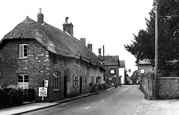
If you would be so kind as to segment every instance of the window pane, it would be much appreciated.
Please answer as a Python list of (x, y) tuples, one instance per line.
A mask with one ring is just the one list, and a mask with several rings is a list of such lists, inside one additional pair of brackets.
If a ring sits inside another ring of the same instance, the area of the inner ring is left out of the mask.
[(18, 82), (23, 82), (23, 76), (19, 75), (18, 76)]
[(19, 46), (19, 57), (23, 57), (23, 54), (22, 56), (23, 52), (23, 45), (21, 43)]
[(60, 73), (59, 72), (55, 72), (54, 75), (54, 91), (59, 91), (60, 89)]
[(29, 85), (28, 80), (28, 75), (26, 74), (19, 74), (18, 77), (18, 86), (19, 88), (28, 89)]
[(28, 45), (26, 44), (19, 44), (19, 57), (25, 57), (29, 54), (27, 52), (28, 50)]
[(24, 82), (28, 82), (28, 75), (24, 75)]
[(27, 45), (24, 45), (24, 56), (27, 56)]

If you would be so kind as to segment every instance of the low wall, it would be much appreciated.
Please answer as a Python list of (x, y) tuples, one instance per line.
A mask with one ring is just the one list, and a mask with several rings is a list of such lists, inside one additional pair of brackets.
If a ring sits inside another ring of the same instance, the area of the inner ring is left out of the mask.
[[(157, 85), (158, 89), (157, 94), (158, 95), (158, 99), (174, 99), (179, 98), (179, 77), (158, 77), (158, 84), (157, 82), (158, 86)], [(154, 78), (154, 74), (152, 73), (147, 73), (149, 74), (141, 75), (140, 88), (140, 89), (144, 94), (146, 99), (153, 99), (154, 89), (154, 85), (155, 81)]]
[(179, 77), (159, 77), (158, 80), (158, 98), (161, 99), (174, 99), (179, 98)]
[(154, 74), (153, 74), (149, 72), (150, 73), (145, 74), (141, 74), (141, 78), (140, 85), (139, 89), (143, 92), (146, 99), (153, 99), (153, 95), (154, 85), (153, 86), (154, 82), (153, 77), (154, 79)]

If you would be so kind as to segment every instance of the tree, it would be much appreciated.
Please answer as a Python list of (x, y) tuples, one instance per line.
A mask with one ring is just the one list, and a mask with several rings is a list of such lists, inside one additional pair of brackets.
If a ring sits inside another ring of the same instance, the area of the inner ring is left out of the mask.
[(131, 79), (133, 82), (133, 84), (137, 84), (137, 83), (139, 80), (140, 75), (139, 70), (135, 70), (137, 71), (134, 71), (131, 77)]
[(125, 73), (124, 71), (125, 77), (125, 84), (129, 84), (130, 83), (130, 79), (126, 69), (125, 68)]
[[(179, 57), (179, 28), (179, 22), (179, 1), (175, 0), (158, 0), (158, 15), (159, 13), (158, 22), (158, 35), (159, 33), (158, 40), (158, 53), (159, 57), (158, 61), (159, 67), (159, 72), (163, 75), (170, 75), (171, 73), (178, 74), (179, 74), (179, 61), (178, 63)], [(131, 53), (136, 57), (136, 64), (140, 60), (146, 59), (150, 60), (153, 66), (154, 66), (155, 50), (154, 51), (155, 45), (155, 12), (153, 8), (149, 14), (150, 16), (150, 20), (146, 19), (146, 26), (147, 26), (146, 30), (139, 30), (138, 35), (134, 35), (134, 39), (131, 44), (124, 45), (125, 49)], [(175, 62), (175, 63), (172, 62), (176, 61)]]

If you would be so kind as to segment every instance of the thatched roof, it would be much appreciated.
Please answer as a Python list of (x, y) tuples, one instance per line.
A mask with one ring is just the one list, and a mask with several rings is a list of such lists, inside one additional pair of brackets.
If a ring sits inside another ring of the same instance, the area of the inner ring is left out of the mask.
[(120, 65), (119, 60), (119, 56), (104, 56), (105, 65), (110, 65), (119, 66)]
[(73, 57), (78, 59), (80, 58), (89, 63), (102, 67), (102, 66), (97, 56), (89, 49), (84, 45), (77, 39), (71, 36), (65, 32), (61, 30), (46, 23), (41, 24), (27, 17), (26, 19), (19, 24), (12, 30), (7, 34), (4, 37), (1, 41), (1, 42), (6, 39), (34, 39), (38, 41), (40, 43), (50, 52), (67, 57)]

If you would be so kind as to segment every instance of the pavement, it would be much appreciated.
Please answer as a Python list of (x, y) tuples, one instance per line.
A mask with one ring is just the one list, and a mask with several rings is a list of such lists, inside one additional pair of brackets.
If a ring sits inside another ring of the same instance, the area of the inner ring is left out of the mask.
[(179, 100), (175, 99), (169, 100), (149, 100), (143, 99), (141, 102), (140, 106), (138, 107), (133, 115), (179, 115)]
[[(179, 115), (179, 100), (175, 99), (171, 100), (150, 100), (142, 99), (141, 103), (136, 109), (133, 115)], [(71, 98), (67, 98), (59, 101), (53, 102), (44, 102), (32, 103), (26, 104), (19, 106), (14, 107), (6, 108), (0, 110), (0, 115), (14, 115), (26, 113), (42, 109), (55, 106), (60, 104), (66, 102), (82, 98), (92, 95), (94, 94), (90, 93), (89, 94), (85, 94)], [(109, 90), (113, 89), (112, 87), (111, 89), (107, 89)]]
[[(87, 93), (89, 94), (84, 94), (71, 98), (65, 98), (65, 99), (54, 102), (37, 102), (29, 103), (18, 106), (6, 108), (0, 109), (0, 115), (16, 115), (30, 112), (42, 109), (45, 109), (46, 108), (55, 106), (65, 102), (67, 102), (78, 99), (86, 97), (95, 94), (93, 93)], [(115, 88), (113, 87), (109, 89), (106, 90), (110, 90)]]
[(34, 111), (47, 108), (50, 107), (52, 107), (60, 104), (66, 102), (82, 98), (92, 95), (94, 94), (91, 93), (87, 93), (89, 94), (85, 94), (71, 98), (66, 98), (62, 100), (54, 102), (39, 102), (35, 103), (37, 102), (25, 104), (18, 106), (6, 108), (0, 110), (0, 115), (14, 115), (26, 113), (33, 111)]

